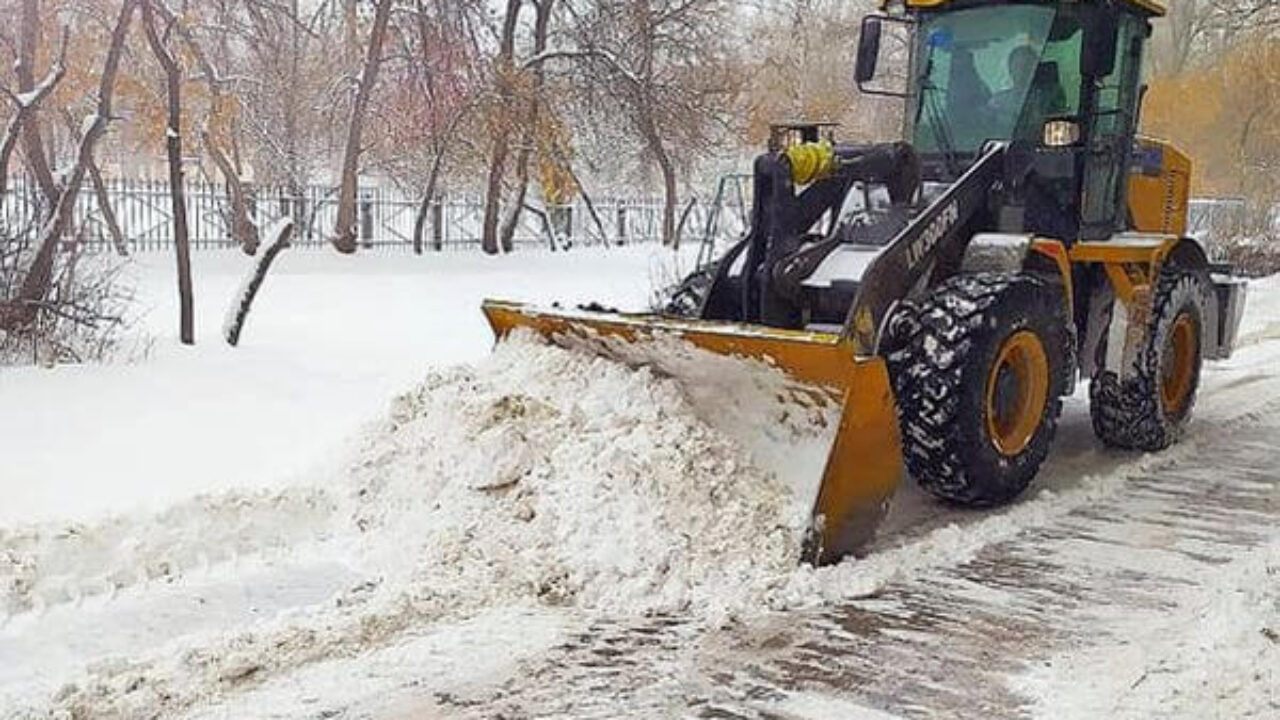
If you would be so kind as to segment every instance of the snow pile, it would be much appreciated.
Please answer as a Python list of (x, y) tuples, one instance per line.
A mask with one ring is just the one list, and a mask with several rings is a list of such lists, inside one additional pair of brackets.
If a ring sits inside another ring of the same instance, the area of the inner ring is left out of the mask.
[[(797, 566), (814, 487), (809, 471), (824, 460), (835, 422), (821, 403), (800, 404), (784, 393), (734, 392), (734, 384), (782, 382), (776, 372), (759, 365), (756, 372), (714, 373), (721, 382), (678, 381), (647, 365), (637, 368), (520, 338), (499, 347), (491, 361), (432, 375), (421, 387), (397, 400), (389, 425), (369, 445), (355, 471), (355, 524), (370, 535), (371, 557), (387, 549), (392, 555), (376, 563), (389, 574), (408, 570), (410, 583), (441, 598), (441, 606), (457, 611), (528, 597), (614, 613), (691, 612), (708, 619), (762, 604)], [(734, 438), (751, 434), (751, 428), (773, 427), (768, 441), (747, 447)], [(677, 359), (690, 372), (699, 361), (716, 362), (689, 349)], [(792, 449), (793, 473), (776, 472), (787, 446)], [(405, 555), (415, 560), (402, 568)]]
[(1149, 718), (1156, 707), (1161, 717), (1220, 718), (1275, 717), (1280, 708), (1280, 542), (1274, 542), (1248, 553), (1217, 570), (1201, 587), (1189, 588), (1174, 611), (1143, 618), (1121, 617), (1108, 624), (1124, 627), (1115, 639), (1087, 650), (1064, 654), (1017, 682), (1025, 692), (1037, 698), (1042, 716), (1060, 718)]
[(158, 580), (175, 581), (195, 570), (246, 555), (280, 554), (321, 543), (382, 586), (432, 600), (442, 614), (465, 615), (493, 605), (531, 600), (621, 614), (688, 612), (713, 621), (743, 608), (765, 605), (796, 568), (824, 464), (837, 424), (837, 406), (820, 394), (793, 385), (768, 365), (707, 354), (670, 340), (642, 349), (613, 347), (624, 363), (522, 337), (503, 343), (487, 361), (433, 373), (419, 387), (395, 400), (389, 418), (370, 429), (348, 470), (326, 488), (200, 496), (153, 515), (137, 513), (89, 523), (0, 530), (0, 618)]
[(277, 493), (234, 493), (218, 496), (199, 496), (157, 514), (137, 514), (114, 517), (99, 523), (52, 524), (7, 530), (0, 527), (0, 622), (8, 616), (53, 605), (116, 592), (145, 582), (175, 579), (197, 568), (204, 568), (245, 555), (278, 551), (322, 535), (334, 509), (333, 501), (321, 490), (292, 489)]

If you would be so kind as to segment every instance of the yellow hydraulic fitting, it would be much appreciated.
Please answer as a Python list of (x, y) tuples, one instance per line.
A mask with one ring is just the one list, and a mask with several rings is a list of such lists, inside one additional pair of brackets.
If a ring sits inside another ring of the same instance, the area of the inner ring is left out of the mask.
[(831, 175), (837, 169), (834, 148), (830, 141), (823, 140), (818, 142), (802, 143), (790, 146), (784, 152), (790, 163), (793, 182), (798, 185), (806, 185)]

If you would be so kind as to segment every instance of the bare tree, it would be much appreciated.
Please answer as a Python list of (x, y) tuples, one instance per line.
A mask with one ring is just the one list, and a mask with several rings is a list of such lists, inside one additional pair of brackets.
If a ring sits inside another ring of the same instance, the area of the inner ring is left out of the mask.
[(105, 132), (112, 115), (115, 83), (130, 24), (137, 5), (137, 0), (124, 0), (113, 29), (110, 42), (100, 75), (96, 112), (86, 120), (82, 139), (78, 147), (76, 164), (70, 174), (64, 190), (59, 193), (51, 217), (40, 233), (35, 256), (15, 298), (0, 308), (0, 328), (10, 332), (29, 325), (35, 318), (50, 289), (54, 274), (55, 255), (58, 243), (70, 223), (77, 195), (97, 143)]
[(234, 146), (234, 137), (224, 138), (216, 125), (221, 112), (235, 102), (227, 93), (228, 81), (210, 59), (202, 44), (184, 23), (180, 23), (164, 2), (155, 2), (151, 6), (166, 24), (167, 29), (178, 36), (190, 57), (194, 59), (209, 92), (208, 107), (200, 134), (201, 144), (221, 175), (229, 195), (230, 230), (233, 242), (246, 254), (254, 256), (260, 243), (258, 226), (249, 217), (247, 193), (240, 169), (223, 147), (223, 143)]
[(188, 223), (182, 163), (182, 68), (156, 29), (156, 13), (153, 6), (161, 0), (142, 0), (143, 24), (147, 40), (153, 54), (164, 70), (166, 81), (167, 124), (165, 130), (172, 216), (180, 302), (180, 339), (183, 344), (194, 345), (194, 307)]
[(599, 0), (575, 9), (577, 49), (543, 55), (580, 59), (590, 70), (586, 78), (608, 102), (604, 109), (605, 117), (622, 115), (639, 138), (647, 157), (657, 165), (662, 181), (664, 200), (662, 230), (663, 243), (675, 246), (677, 239), (678, 182), (681, 170), (718, 143), (717, 133), (728, 134), (738, 80), (727, 63), (729, 53), (725, 40), (726, 14), (731, 9), (724, 0)]
[[(17, 61), (14, 68), (20, 98), (37, 92), (35, 81), (35, 66), (42, 29), (39, 0), (22, 0), (19, 28)], [(58, 202), (61, 191), (50, 167), (39, 122), (39, 108), (29, 111), (20, 126), (24, 151), (28, 165), (47, 203), (48, 211), (52, 213)]]
[[(387, 151), (382, 165), (394, 175), (427, 179), (424, 186), (404, 178), (401, 185), (421, 188), (412, 239), (415, 254), (423, 253), (428, 216), (433, 210), (447, 162), (458, 153), (468, 119), (474, 116), (480, 94), (479, 74), (474, 59), (482, 55), (468, 31), (475, 9), (469, 2), (431, 3), (415, 0), (412, 27), (400, 34), (405, 46), (402, 54), (412, 59), (405, 70), (407, 77), (394, 85), (401, 90), (392, 106), (399, 116), (391, 122), (388, 134), (394, 143)], [(441, 217), (437, 217), (434, 242), (439, 251)]]
[(486, 91), (480, 58), (485, 57), (475, 30), (487, 21), (487, 10), (475, 0), (416, 0), (399, 4), (393, 12), (384, 55), (395, 62), (384, 62), (364, 133), (367, 138), (365, 168), (394, 182), (402, 192), (417, 199), (412, 242), (415, 253), (422, 253), (427, 245), (427, 226), (435, 227), (431, 242), (437, 246), (442, 240), (440, 206), (437, 201), (451, 173), (461, 174), (461, 166), (479, 156), (473, 137)]
[(1157, 24), (1152, 54), (1153, 69), (1159, 74), (1175, 74), (1183, 72), (1199, 56), (1213, 58), (1232, 41), (1248, 30), (1276, 26), (1280, 21), (1280, 5), (1273, 0), (1181, 0), (1171, 4), (1167, 21)]
[[(230, 4), (224, 21), (231, 29), (216, 28), (213, 32), (221, 57), (215, 59), (229, 84), (233, 78), (237, 112), (232, 121), (237, 133), (243, 131), (246, 155), (254, 167), (256, 182), (286, 187), (295, 198), (302, 198), (320, 166), (328, 162), (332, 130), (340, 120), (332, 114), (347, 104), (336, 101), (338, 94), (346, 92), (349, 66), (342, 63), (342, 52), (336, 52), (331, 2), (305, 2), (301, 0), (219, 0)], [(240, 163), (235, 151), (236, 133), (219, 142), (233, 164)], [(307, 213), (301, 204), (294, 204), (294, 217), (300, 221)], [(299, 227), (298, 233), (310, 234), (310, 228)], [(210, 132), (218, 140), (221, 133)]]
[[(69, 30), (64, 28), (61, 38), (57, 58), (45, 77), (37, 86), (19, 94), (3, 89), (15, 107), (3, 134), (0, 138), (0, 197), (7, 193), (8, 171), (11, 158), (21, 136), (25, 137), (27, 123), (39, 113), (40, 106), (55, 89), (66, 73), (66, 49)], [(23, 33), (29, 29), (24, 13)], [(33, 0), (25, 0), (25, 5), (35, 4)], [(20, 60), (18, 66), (22, 65), (24, 61)]]
[[(545, 101), (543, 97), (546, 83), (546, 71), (543, 63), (536, 63), (532, 69), (532, 77), (522, 100), (527, 107), (521, 120), (521, 141), (516, 162), (515, 196), (511, 203), (511, 208), (502, 228), (501, 243), (504, 248), (511, 248), (525, 202), (529, 178), (529, 163), (538, 140), (540, 111)], [(555, 0), (531, 0), (535, 8), (534, 38), (533, 57), (540, 57), (547, 49), (549, 27)]]
[(511, 122), (509, 117), (511, 103), (515, 95), (514, 85), (516, 72), (514, 62), (516, 32), (523, 0), (507, 0), (499, 42), (499, 49), (493, 63), (493, 83), (496, 89), (496, 107), (492, 108), (489, 119), (491, 142), (482, 229), (482, 248), (486, 253), (493, 254), (509, 249), (501, 245), (498, 233), (503, 184), (510, 147)]
[(357, 192), (362, 131), (382, 60), (382, 50), (394, 0), (378, 0), (364, 64), (347, 128), (336, 222), (331, 242), (337, 251), (346, 254), (354, 253), (358, 247), (357, 208)]

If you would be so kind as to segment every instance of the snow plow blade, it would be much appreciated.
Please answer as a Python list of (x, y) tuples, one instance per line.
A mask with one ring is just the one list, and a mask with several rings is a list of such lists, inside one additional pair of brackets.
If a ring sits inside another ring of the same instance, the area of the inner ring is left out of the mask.
[(678, 340), (717, 355), (761, 361), (782, 371), (790, 381), (839, 405), (840, 421), (823, 464), (822, 478), (812, 493), (810, 523), (804, 545), (804, 561), (816, 564), (829, 564), (866, 546), (883, 518), (903, 472), (896, 408), (885, 364), (880, 357), (855, 357), (851, 344), (835, 334), (783, 330), (746, 324), (683, 319), (653, 315), (538, 308), (490, 299), (481, 305), (498, 341), (517, 329), (525, 328), (560, 346), (591, 351), (629, 365), (652, 365), (680, 380), (679, 369), (665, 363), (660, 341)]

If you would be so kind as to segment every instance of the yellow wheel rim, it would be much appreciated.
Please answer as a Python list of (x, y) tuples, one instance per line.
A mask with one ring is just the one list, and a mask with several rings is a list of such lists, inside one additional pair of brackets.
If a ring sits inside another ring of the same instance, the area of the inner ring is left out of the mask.
[(1198, 347), (1198, 341), (1195, 323), (1190, 313), (1182, 313), (1176, 320), (1166, 340), (1162, 365), (1160, 391), (1166, 413), (1173, 415), (1180, 413), (1187, 405), (1193, 385)]
[(1008, 457), (1016, 456), (1030, 444), (1039, 428), (1048, 399), (1050, 380), (1050, 368), (1044, 346), (1036, 334), (1023, 330), (1009, 337), (1002, 345), (990, 370), (986, 388), (986, 419), (988, 434), (997, 451)]

